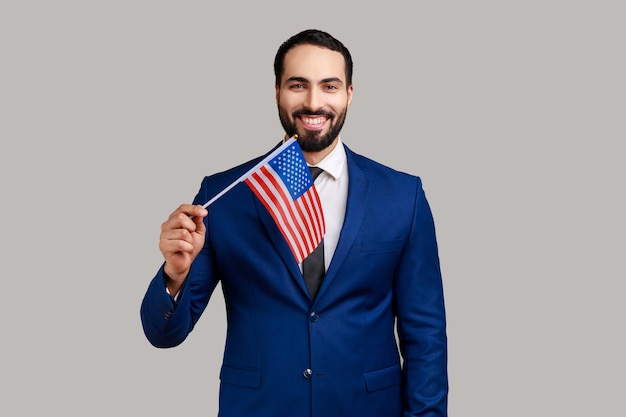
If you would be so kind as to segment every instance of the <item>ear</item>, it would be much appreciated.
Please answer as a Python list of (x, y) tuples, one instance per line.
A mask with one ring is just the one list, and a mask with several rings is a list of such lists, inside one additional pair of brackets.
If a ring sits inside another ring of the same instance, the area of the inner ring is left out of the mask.
[(275, 85), (275, 96), (277, 104), (278, 104), (280, 89), (279, 85)]
[(349, 109), (352, 100), (353, 92), (353, 84), (352, 84), (348, 87), (347, 92), (347, 106)]

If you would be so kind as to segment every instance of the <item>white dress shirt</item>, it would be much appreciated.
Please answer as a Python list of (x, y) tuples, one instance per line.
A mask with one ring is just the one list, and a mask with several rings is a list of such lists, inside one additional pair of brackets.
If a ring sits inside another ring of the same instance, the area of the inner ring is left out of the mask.
[(343, 224), (346, 209), (348, 186), (348, 174), (347, 159), (343, 143), (339, 137), (336, 147), (321, 161), (316, 166), (324, 170), (315, 181), (315, 185), (322, 204), (326, 226), (326, 233), (324, 237), (324, 249), (325, 269), (327, 270), (337, 245), (339, 237)]

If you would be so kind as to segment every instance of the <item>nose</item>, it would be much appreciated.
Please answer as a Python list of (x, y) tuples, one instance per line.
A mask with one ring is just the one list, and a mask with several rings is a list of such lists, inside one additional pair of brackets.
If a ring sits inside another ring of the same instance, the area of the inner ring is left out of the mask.
[(308, 90), (306, 99), (305, 104), (309, 110), (315, 111), (319, 110), (323, 106), (320, 93), (316, 88), (312, 88)]

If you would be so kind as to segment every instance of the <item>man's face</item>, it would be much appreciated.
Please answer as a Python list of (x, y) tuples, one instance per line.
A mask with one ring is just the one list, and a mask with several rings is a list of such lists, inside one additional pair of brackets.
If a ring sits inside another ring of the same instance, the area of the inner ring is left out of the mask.
[(280, 83), (276, 88), (276, 96), (281, 124), (289, 137), (298, 134), (298, 142), (304, 152), (318, 152), (330, 146), (337, 137), (343, 125), (352, 97), (352, 85), (346, 87), (345, 62), (342, 53), (311, 45), (300, 45), (291, 49), (284, 58), (284, 71)]

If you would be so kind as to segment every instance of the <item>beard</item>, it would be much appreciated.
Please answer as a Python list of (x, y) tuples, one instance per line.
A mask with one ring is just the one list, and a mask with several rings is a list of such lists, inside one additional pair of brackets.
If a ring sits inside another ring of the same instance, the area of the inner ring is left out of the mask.
[[(318, 152), (323, 150), (330, 146), (339, 134), (344, 124), (347, 113), (347, 107), (342, 113), (338, 114), (329, 111), (321, 110), (314, 112), (308, 112), (305, 110), (298, 110), (293, 112), (290, 116), (285, 110), (281, 108), (279, 103), (278, 105), (280, 121), (285, 131), (289, 137), (298, 134), (297, 141), (301, 148), (305, 152)], [(303, 115), (301, 114), (313, 116), (326, 116), (331, 126), (325, 134), (321, 131), (312, 131), (303, 128), (299, 130), (295, 121), (298, 115)]]

